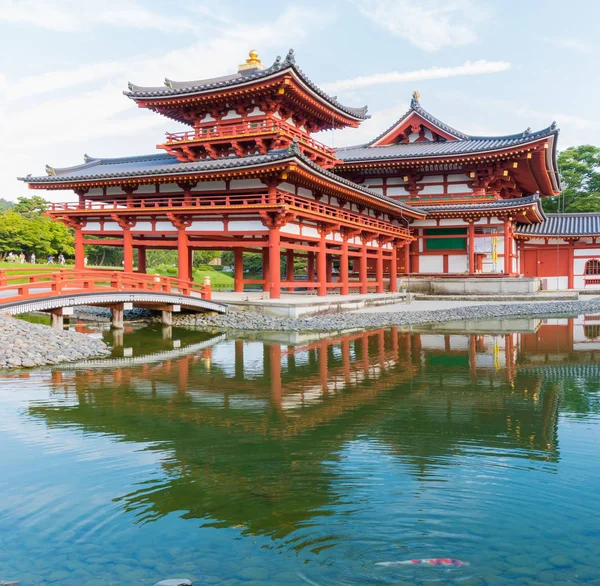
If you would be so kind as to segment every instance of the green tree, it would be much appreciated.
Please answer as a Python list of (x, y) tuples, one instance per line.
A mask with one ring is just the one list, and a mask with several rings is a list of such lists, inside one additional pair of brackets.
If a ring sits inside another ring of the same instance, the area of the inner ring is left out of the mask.
[(0, 198), (0, 211), (2, 211), (11, 208), (14, 204), (14, 202), (7, 200), (3, 198)]
[(48, 207), (44, 199), (38, 196), (33, 196), (32, 198), (20, 197), (17, 203), (10, 208), (0, 213), (0, 259), (4, 259), (9, 252), (19, 253), (23, 252), (27, 255), (33, 253), (41, 259), (45, 256), (63, 254), (70, 257), (74, 252), (74, 239), (70, 229), (61, 223), (55, 221), (48, 217), (43, 215), (43, 211)]
[(551, 213), (560, 212), (580, 213), (600, 211), (600, 148), (592, 145), (582, 145), (577, 147), (571, 147), (559, 153), (558, 158), (558, 164), (561, 176), (563, 190), (560, 196), (544, 199), (543, 204), (544, 210)]

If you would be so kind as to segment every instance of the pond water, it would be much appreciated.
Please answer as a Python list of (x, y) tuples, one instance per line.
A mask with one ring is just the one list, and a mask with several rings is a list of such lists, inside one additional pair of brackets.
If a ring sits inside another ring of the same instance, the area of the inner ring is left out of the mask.
[[(115, 345), (112, 358), (97, 363), (5, 374), (0, 379), (0, 579), (20, 580), (22, 585), (150, 585), (168, 577), (188, 577), (197, 585), (357, 585), (374, 584), (531, 585), (600, 584), (597, 556), (600, 550), (600, 328), (596, 315), (571, 319), (531, 320), (479, 325), (477, 332), (433, 331), (405, 334), (394, 328), (335, 336), (269, 334), (241, 338), (174, 328), (142, 327), (119, 333), (77, 326)], [(379, 562), (449, 557), (467, 562), (457, 567), (406, 564), (383, 566)]]

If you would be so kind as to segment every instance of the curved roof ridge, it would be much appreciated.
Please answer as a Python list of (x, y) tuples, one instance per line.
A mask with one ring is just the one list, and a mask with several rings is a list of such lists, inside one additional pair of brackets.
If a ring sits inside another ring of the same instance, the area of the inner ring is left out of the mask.
[(465, 139), (469, 138), (469, 135), (465, 134), (446, 124), (431, 114), (421, 106), (419, 100), (417, 92), (415, 92), (412, 97), (409, 109), (389, 127), (384, 131), (368, 143), (367, 146), (372, 146), (397, 126), (410, 115), (415, 112), (445, 132), (454, 136), (458, 139)]
[(129, 91), (123, 91), (124, 95), (132, 99), (139, 99), (157, 97), (164, 97), (210, 90), (216, 90), (236, 85), (238, 83), (247, 83), (273, 75), (289, 69), (293, 71), (313, 92), (336, 108), (358, 119), (365, 119), (369, 117), (367, 113), (368, 106), (355, 108), (343, 105), (335, 97), (328, 94), (311, 81), (295, 62), (294, 52), (291, 48), (285, 58), (278, 56), (273, 64), (268, 68), (251, 72), (231, 74), (223, 76), (188, 82), (179, 82), (165, 79), (165, 85), (152, 87), (138, 86), (128, 81)]
[(542, 129), (533, 132), (529, 127), (523, 132), (506, 135), (488, 135), (490, 136), (482, 135), (469, 135), (469, 138), (475, 140), (509, 140), (523, 138), (535, 138), (539, 136), (543, 136), (560, 132), (555, 121), (553, 121), (550, 125)]

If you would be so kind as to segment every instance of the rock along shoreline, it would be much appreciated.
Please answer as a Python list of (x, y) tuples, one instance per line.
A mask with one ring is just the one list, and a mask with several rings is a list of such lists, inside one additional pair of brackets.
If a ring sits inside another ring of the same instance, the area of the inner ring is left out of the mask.
[(50, 365), (96, 357), (104, 356), (110, 353), (110, 349), (103, 341), (87, 335), (65, 330), (57, 330), (44, 325), (34, 324), (11, 317), (0, 315), (0, 369), (15, 368), (30, 368), (38, 366)]
[[(388, 312), (354, 312), (325, 314), (297, 319), (269, 316), (254, 312), (233, 310), (224, 315), (190, 314), (174, 314), (173, 325), (201, 329), (236, 331), (334, 332), (395, 326), (404, 327), (465, 320), (481, 320), (515, 318), (527, 318), (600, 312), (600, 298), (587, 301), (536, 302), (514, 303), (493, 303), (447, 309)], [(29, 368), (102, 357), (110, 354), (110, 347), (99, 339), (67, 330), (56, 330), (44, 325), (34, 324), (0, 314), (0, 369), (17, 368)], [(130, 317), (152, 322), (158, 319), (141, 313)]]
[(231, 311), (224, 315), (182, 314), (173, 316), (173, 325), (236, 331), (310, 331), (319, 332), (376, 328), (390, 326), (406, 326), (441, 323), (450, 321), (496, 319), (523, 317), (539, 317), (555, 315), (571, 315), (600, 312), (600, 299), (587, 301), (510, 303), (502, 304), (497, 303), (438, 310), (425, 310), (390, 312), (360, 312), (324, 314), (302, 318), (292, 318), (274, 317), (247, 311)]

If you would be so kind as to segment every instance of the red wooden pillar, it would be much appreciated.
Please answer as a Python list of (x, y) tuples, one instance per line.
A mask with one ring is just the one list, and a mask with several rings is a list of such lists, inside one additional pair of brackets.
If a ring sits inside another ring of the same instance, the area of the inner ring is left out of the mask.
[(282, 395), (281, 364), (281, 346), (278, 344), (273, 344), (269, 346), (269, 372), (271, 396), (273, 403), (279, 408), (281, 407)]
[(190, 261), (190, 256), (188, 242), (188, 238), (185, 227), (183, 226), (178, 229), (178, 278), (186, 281), (190, 279), (189, 267)]
[(383, 274), (383, 249), (384, 243), (380, 240), (378, 240), (378, 244), (376, 262), (376, 293), (384, 293)]
[(124, 253), (123, 270), (129, 273), (133, 272), (133, 236), (129, 227), (123, 228), (123, 249)]
[(476, 273), (475, 256), (475, 228), (473, 220), (469, 220), (468, 229), (469, 265), (468, 263), (469, 273), (472, 275)]
[(146, 246), (141, 246), (137, 248), (138, 264), (138, 273), (146, 273), (147, 268), (146, 259)]
[(504, 272), (507, 276), (512, 273), (512, 245), (511, 222), (510, 218), (504, 221)]
[(81, 225), (75, 228), (75, 268), (81, 270), (85, 268), (85, 255), (84, 236)]
[(340, 293), (342, 295), (348, 295), (349, 291), (349, 270), (348, 247), (348, 235), (344, 233), (341, 234), (342, 239), (340, 261), (340, 284), (341, 282)]
[(366, 238), (364, 238), (361, 243), (361, 253), (359, 259), (359, 270), (360, 292), (362, 294), (368, 293), (368, 285), (367, 262), (367, 246)]
[(410, 243), (408, 240), (404, 245), (403, 251), (404, 257), (404, 272), (407, 276), (410, 272)]
[(188, 278), (191, 282), (192, 281), (194, 280), (193, 273), (193, 263), (194, 251), (192, 248), (188, 247)]
[(235, 247), (234, 250), (234, 291), (239, 293), (243, 291), (244, 286), (243, 279), (243, 249)]
[[(286, 280), (290, 282), (294, 281), (294, 249), (286, 249)], [(290, 291), (294, 291), (294, 287), (288, 287), (287, 290)]]
[(321, 237), (319, 243), (319, 247), (317, 255), (317, 270), (318, 292), (318, 296), (325, 296), (327, 293), (327, 262), (326, 233), (321, 230)]
[(574, 289), (574, 258), (575, 246), (574, 242), (570, 242), (568, 252), (568, 289)]
[(393, 293), (397, 292), (397, 265), (398, 261), (397, 254), (398, 250), (396, 240), (392, 244), (391, 256), (390, 267), (390, 272), (389, 276), (390, 280), (389, 291)]
[(262, 251), (263, 281), (264, 279), (263, 292), (270, 292), (270, 276), (269, 253), (269, 248), (263, 248)]
[(280, 254), (280, 231), (279, 227), (269, 228), (269, 247), (268, 249), (269, 265), (270, 299), (279, 299), (281, 295)]
[[(314, 283), (315, 277), (315, 271), (314, 252), (310, 251), (307, 254), (307, 279), (309, 283)], [(314, 291), (314, 287), (309, 286), (307, 289), (310, 291)]]

